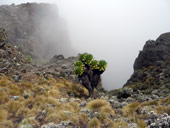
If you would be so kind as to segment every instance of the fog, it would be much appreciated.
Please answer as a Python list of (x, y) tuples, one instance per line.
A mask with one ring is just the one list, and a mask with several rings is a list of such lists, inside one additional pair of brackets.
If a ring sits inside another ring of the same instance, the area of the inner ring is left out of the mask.
[(17, 4), (25, 2), (42, 2), (55, 3), (58, 7), (59, 15), (67, 22), (68, 32), (71, 43), (71, 46), (78, 52), (75, 54), (82, 52), (88, 52), (93, 54), (98, 59), (104, 59), (108, 62), (108, 66), (106, 71), (103, 75), (103, 84), (104, 88), (109, 90), (122, 87), (124, 83), (128, 80), (130, 76), (133, 72), (133, 64), (140, 50), (142, 50), (143, 46), (147, 40), (151, 39), (155, 39), (161, 34), (170, 31), (170, 0), (0, 0), (0, 4), (9, 4), (13, 3)]

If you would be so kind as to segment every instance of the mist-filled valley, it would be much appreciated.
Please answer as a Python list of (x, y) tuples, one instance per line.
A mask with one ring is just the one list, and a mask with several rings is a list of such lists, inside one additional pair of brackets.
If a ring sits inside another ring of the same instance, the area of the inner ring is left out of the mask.
[[(150, 39), (154, 40), (162, 33), (168, 32), (170, 27), (170, 14), (169, 16), (170, 8), (170, 1), (166, 0), (142, 0), (144, 1), (132, 0), (125, 1), (123, 0), (110, 0), (106, 1), (102, 0), (51, 0), (47, 1), (43, 0), (30, 0), (24, 1), (14, 0), (1, 0), (0, 3), (1, 5), (6, 4), (13, 4), (11, 3), (19, 4), (25, 2), (42, 2), (56, 4), (55, 7), (50, 9), (51, 12), (46, 12), (40, 11), (40, 14), (43, 14), (45, 18), (43, 19), (39, 18), (37, 14), (35, 15), (36, 19), (32, 19), (35, 25), (39, 25), (39, 29), (36, 29), (37, 26), (32, 27), (27, 33), (31, 33), (32, 36), (36, 30), (40, 37), (39, 44), (41, 41), (41, 48), (34, 46), (34, 52), (42, 58), (46, 56), (50, 58), (55, 54), (62, 54), (66, 56), (75, 56), (79, 53), (83, 53), (86, 52), (91, 53), (98, 59), (104, 59), (108, 62), (108, 66), (106, 72), (102, 75), (102, 79), (104, 88), (109, 90), (122, 87), (126, 82), (129, 78), (133, 72), (133, 65), (136, 58), (139, 52), (143, 47), (146, 41)], [(26, 18), (29, 22), (27, 15), (23, 14), (20, 18), (22, 19)], [(18, 25), (23, 27), (31, 24), (30, 22), (23, 24)], [(18, 30), (18, 36), (22, 36), (22, 31), (20, 34)], [(36, 13), (32, 12), (32, 16)], [(22, 13), (22, 11), (16, 13)]]

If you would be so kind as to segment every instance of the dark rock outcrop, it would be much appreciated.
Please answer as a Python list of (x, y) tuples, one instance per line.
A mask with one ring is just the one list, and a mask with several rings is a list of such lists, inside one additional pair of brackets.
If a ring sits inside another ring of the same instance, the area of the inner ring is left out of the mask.
[(166, 34), (162, 34), (156, 41), (150, 40), (146, 42), (143, 49), (139, 54), (135, 61), (134, 66), (134, 72), (130, 78), (124, 86), (128, 86), (139, 89), (146, 89), (154, 87), (155, 88), (165, 87), (166, 88), (170, 88), (170, 84), (169, 86), (170, 81), (169, 76), (170, 78), (170, 33), (164, 33)]
[(66, 56), (70, 55), (71, 49), (69, 38), (67, 31), (67, 25), (65, 21), (61, 18), (59, 17), (58, 13), (58, 9), (56, 5), (48, 4), (27, 3), (25, 4), (17, 5), (11, 4), (13, 5), (1, 5), (0, 8), (0, 28), (5, 28), (7, 32), (8, 36), (8, 42), (13, 44), (17, 46), (22, 50), (24, 54), (29, 55), (30, 55), (35, 58), (39, 58), (44, 59), (50, 58), (55, 54), (63, 54)]
[(159, 66), (163, 63), (168, 60), (170, 60), (170, 33), (164, 33), (166, 34), (162, 34), (156, 41), (151, 40), (147, 41), (145, 45), (144, 46), (143, 50), (140, 52), (136, 60), (135, 59), (134, 68), (135, 71), (144, 67), (152, 66), (157, 65), (155, 66)]

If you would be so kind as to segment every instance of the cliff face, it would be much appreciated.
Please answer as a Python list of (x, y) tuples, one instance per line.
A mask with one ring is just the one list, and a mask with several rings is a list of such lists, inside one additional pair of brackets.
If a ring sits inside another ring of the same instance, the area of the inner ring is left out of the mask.
[(156, 41), (150, 40), (146, 42), (143, 49), (139, 54), (135, 61), (134, 66), (134, 72), (131, 77), (124, 86), (132, 86), (134, 87), (138, 86), (138, 87), (143, 89), (153, 87), (165, 87), (163, 86), (170, 88), (170, 81), (169, 76), (170, 78), (170, 33), (164, 33), (166, 34), (162, 34)]
[(144, 67), (152, 66), (154, 65), (159, 66), (163, 63), (168, 60), (170, 60), (170, 33), (164, 33), (166, 34), (162, 34), (156, 41), (151, 40), (147, 41), (145, 45), (144, 46), (143, 51), (140, 52), (136, 60), (135, 59), (134, 68), (135, 71)]
[(58, 8), (54, 5), (46, 4), (28, 3), (27, 4), (15, 5), (11, 5), (7, 6), (7, 5), (0, 6), (0, 27), (6, 29), (8, 36), (8, 42), (16, 45), (20, 47), (25, 54), (28, 54), (33, 56), (34, 57), (47, 58), (52, 56), (55, 54), (61, 54), (68, 55), (71, 48), (68, 35), (67, 32), (67, 28), (66, 23), (63, 19), (59, 17), (57, 9)]

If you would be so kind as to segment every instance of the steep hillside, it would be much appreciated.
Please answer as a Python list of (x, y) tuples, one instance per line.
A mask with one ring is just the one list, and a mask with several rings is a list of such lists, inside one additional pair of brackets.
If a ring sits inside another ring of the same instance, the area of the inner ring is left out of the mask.
[[(0, 6), (0, 25), (7, 27), (4, 29), (0, 29), (0, 128), (158, 128), (170, 128), (170, 83), (169, 79), (170, 73), (169, 69), (170, 41), (170, 33), (163, 34), (155, 41), (148, 41), (136, 60), (134, 66), (134, 73), (123, 88), (115, 90), (109, 92), (95, 89), (95, 96), (92, 98), (87, 98), (88, 92), (78, 80), (76, 75), (73, 70), (73, 64), (79, 57), (70, 57), (66, 58), (62, 55), (54, 55), (52, 59), (47, 63), (43, 65), (36, 65), (32, 63), (31, 57), (26, 55), (32, 55), (34, 58), (39, 57), (47, 57), (46, 54), (53, 55), (53, 51), (51, 48), (56, 40), (53, 40), (53, 36), (60, 33), (60, 30), (64, 28), (59, 22), (56, 28), (52, 25), (49, 29), (53, 32), (47, 31), (48, 25), (60, 20), (57, 13), (54, 13), (56, 6), (45, 4), (27, 3), (27, 4), (4, 6)], [(58, 48), (54, 50), (65, 50), (65, 45), (60, 45), (62, 41), (66, 41), (65, 30), (57, 39), (61, 39), (57, 44)], [(46, 29), (42, 29), (40, 25), (47, 27)], [(51, 22), (47, 22), (47, 19), (51, 19)], [(41, 23), (36, 21), (40, 19)], [(39, 34), (40, 32), (44, 32), (44, 34)], [(48, 18), (44, 20), (44, 16)], [(55, 15), (57, 19), (54, 18)]]
[[(48, 64), (41, 66), (33, 65), (30, 60), (25, 58), (21, 51), (15, 46), (7, 43), (5, 31), (0, 31), (0, 108), (0, 128), (75, 128), (77, 127), (84, 128), (145, 128), (160, 127), (169, 128), (170, 124), (170, 103), (169, 90), (162, 89), (162, 90), (155, 89), (152, 94), (144, 92), (127, 87), (117, 90), (112, 90), (111, 92), (99, 91), (95, 90), (95, 98), (84, 99), (88, 95), (88, 91), (76, 80), (76, 76), (72, 70), (73, 64), (77, 57), (71, 57), (66, 59), (61, 55), (53, 57)], [(162, 92), (165, 92), (164, 96)]]
[(44, 59), (51, 57), (55, 54), (63, 54), (67, 56), (70, 55), (71, 51), (73, 51), (71, 48), (68, 34), (67, 29), (67, 23), (60, 17), (58, 13), (58, 9), (56, 5), (47, 4), (27, 3), (28, 4), (14, 5), (4, 5), (0, 6), (0, 28), (5, 28), (7, 32), (8, 36), (8, 42), (17, 45), (25, 54), (30, 55), (35, 58), (39, 58)]

